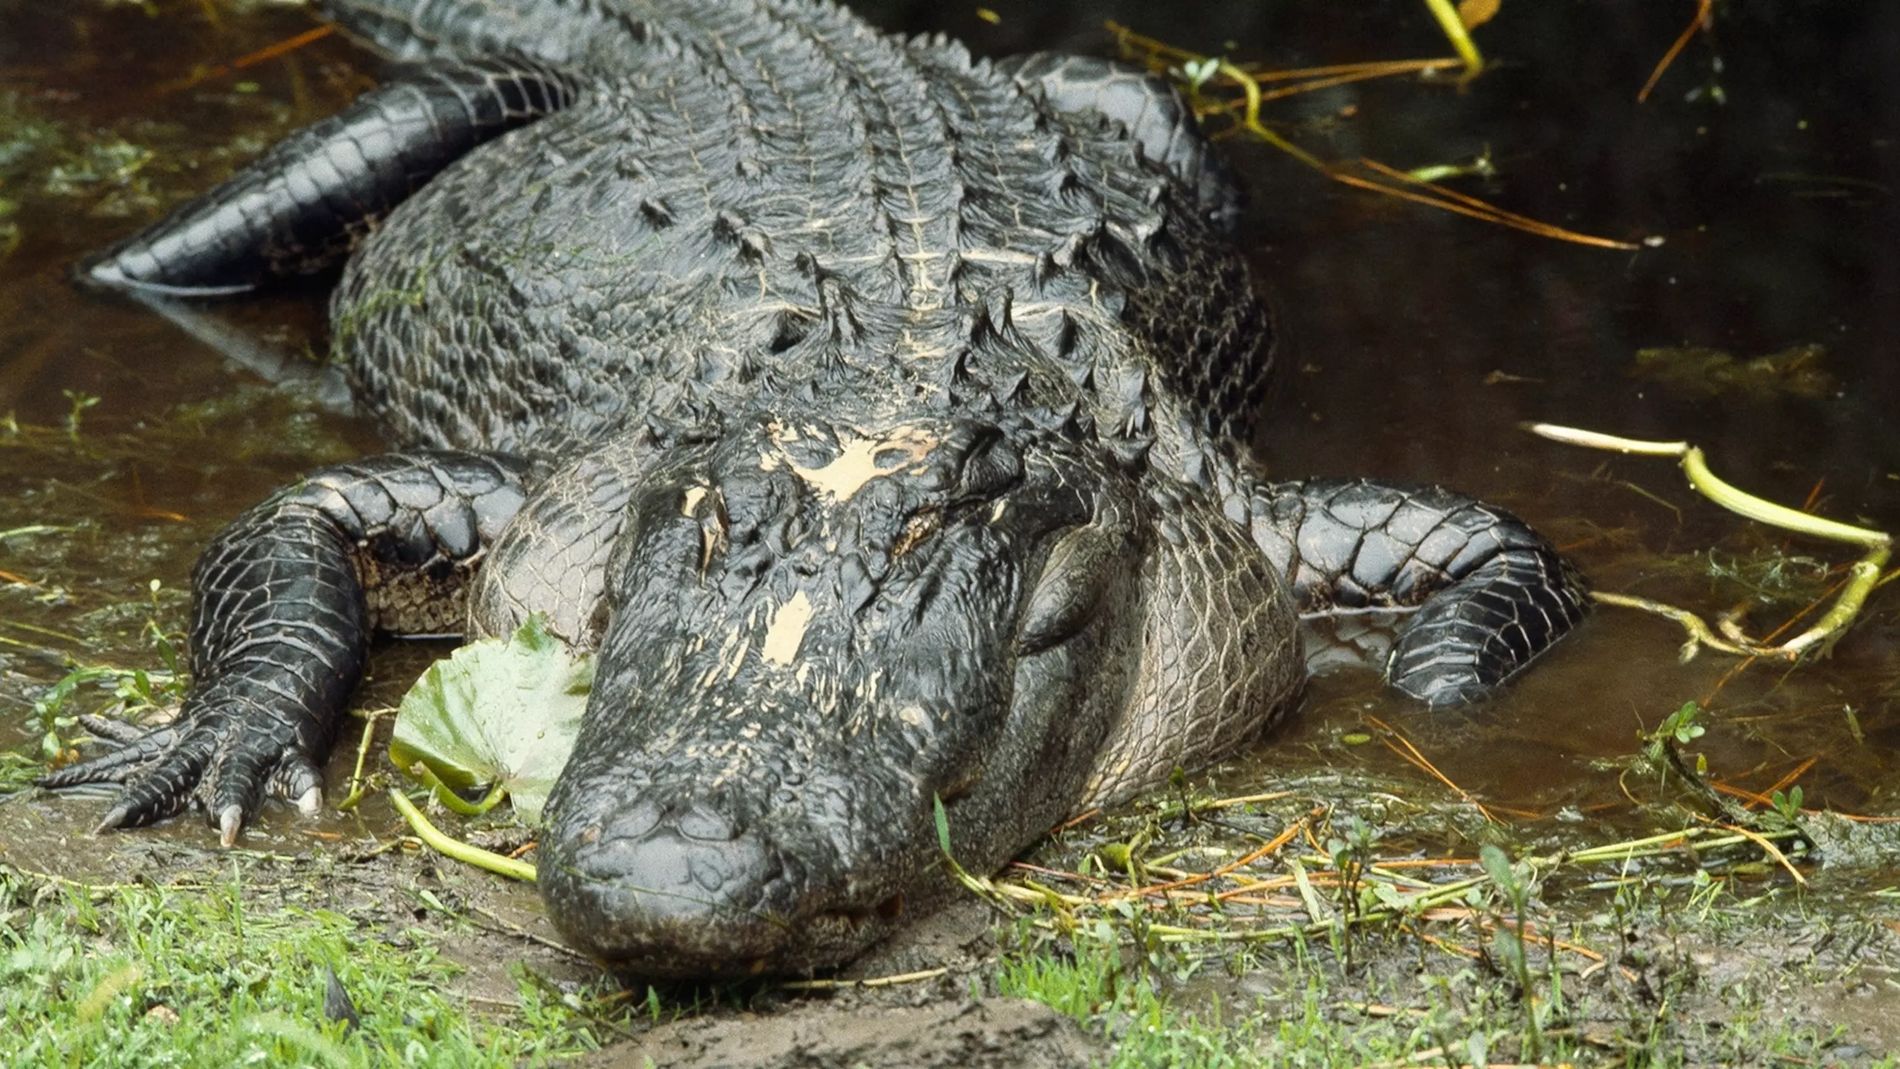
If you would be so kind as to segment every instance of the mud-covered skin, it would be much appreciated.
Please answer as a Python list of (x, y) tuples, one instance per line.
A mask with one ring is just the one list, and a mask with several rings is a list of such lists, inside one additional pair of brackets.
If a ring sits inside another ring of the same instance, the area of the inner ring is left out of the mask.
[(1510, 516), (1454, 493), (1353, 483), (1270, 483), (1243, 453), (1266, 381), (1269, 323), (1226, 233), (1237, 197), (1171, 91), (1104, 61), (1035, 55), (990, 66), (948, 41), (880, 36), (842, 9), (802, 0), (339, 0), (331, 16), (389, 54), (424, 64), (90, 266), (96, 283), (172, 293), (238, 290), (355, 246), (333, 300), (334, 344), (354, 369), (362, 397), (410, 451), (317, 473), (240, 517), (205, 555), (193, 610), (195, 684), (181, 722), (47, 780), (125, 784), (106, 825), (137, 824), (196, 805), (230, 838), (264, 791), (307, 804), (372, 630), (436, 630), (465, 608), (471, 633), (506, 631), (532, 612), (601, 660), (576, 753), (550, 798), (539, 873), (552, 918), (577, 946), (648, 976), (806, 970), (848, 958), (945, 888), (931, 811), (943, 799), (958, 860), (976, 870), (997, 867), (1062, 818), (1233, 752), (1291, 704), (1301, 682), (1297, 613), (1416, 608), (1388, 667), (1393, 685), (1435, 706), (1484, 695), (1571, 628), (1582, 613), (1581, 583), (1545, 541)]

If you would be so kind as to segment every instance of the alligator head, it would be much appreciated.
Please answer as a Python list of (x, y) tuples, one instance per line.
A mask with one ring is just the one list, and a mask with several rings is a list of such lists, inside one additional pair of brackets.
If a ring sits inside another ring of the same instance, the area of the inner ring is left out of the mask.
[(1050, 432), (963, 420), (915, 421), (872, 429), (761, 420), (743, 432), (687, 448), (650, 469), (634, 492), (609, 570), (599, 670), (574, 755), (550, 799), (540, 881), (554, 921), (576, 945), (649, 976), (801, 971), (848, 958), (887, 932), (923, 897), (947, 887), (933, 810), (942, 799), (957, 859), (979, 872), (998, 866), (1070, 812), (1136, 673), (1142, 508), (1130, 480), (1099, 455)]

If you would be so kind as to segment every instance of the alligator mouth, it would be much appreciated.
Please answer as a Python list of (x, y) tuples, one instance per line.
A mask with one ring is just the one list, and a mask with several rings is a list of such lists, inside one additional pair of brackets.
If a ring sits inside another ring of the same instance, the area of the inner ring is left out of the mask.
[(814, 918), (814, 923), (845, 929), (861, 929), (872, 926), (887, 927), (894, 925), (903, 917), (906, 906), (906, 896), (900, 892), (891, 895), (872, 906), (864, 908), (843, 908), (820, 911)]
[(655, 979), (706, 979), (808, 974), (842, 963), (893, 931), (906, 916), (907, 902), (903, 894), (893, 894), (867, 908), (836, 908), (817, 911), (800, 919), (730, 910), (704, 917), (655, 919), (649, 917), (596, 915), (584, 908), (577, 910), (561, 889), (544, 888), (552, 919), (572, 945), (624, 975)]

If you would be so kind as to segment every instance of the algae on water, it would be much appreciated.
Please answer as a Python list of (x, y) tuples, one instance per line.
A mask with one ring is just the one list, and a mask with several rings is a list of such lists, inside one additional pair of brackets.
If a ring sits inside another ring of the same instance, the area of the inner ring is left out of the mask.
[(1637, 350), (1631, 374), (1695, 396), (1736, 395), (1757, 398), (1780, 396), (1819, 398), (1831, 395), (1838, 389), (1837, 381), (1824, 366), (1826, 347), (1815, 342), (1752, 358), (1739, 358), (1724, 350), (1702, 346), (1654, 347)]

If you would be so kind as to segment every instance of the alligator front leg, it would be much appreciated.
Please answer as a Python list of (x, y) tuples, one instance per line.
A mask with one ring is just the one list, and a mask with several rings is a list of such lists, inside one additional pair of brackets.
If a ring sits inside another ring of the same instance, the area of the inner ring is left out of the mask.
[(487, 59), (428, 67), (366, 93), (342, 113), (293, 134), (224, 183), (84, 267), (84, 277), (109, 288), (187, 296), (213, 296), (248, 291), (273, 278), (317, 272), (341, 260), (380, 219), (442, 169), (485, 141), (570, 104), (576, 85), (567, 75), (523, 61)]
[(362, 673), (368, 636), (375, 629), (409, 632), (459, 630), (461, 592), (468, 574), (523, 503), (527, 462), (499, 455), (442, 452), (390, 455), (326, 469), (256, 505), (220, 533), (195, 566), (191, 635), (192, 685), (174, 722), (138, 736), (114, 734), (124, 745), (101, 756), (51, 773), (39, 782), (51, 788), (110, 781), (124, 788), (99, 828), (140, 825), (172, 815), (196, 801), (228, 846), (265, 791), (312, 813), (320, 802), (320, 763), (326, 758), (346, 703)]
[(1248, 516), (1255, 541), (1282, 570), (1303, 615), (1362, 610), (1416, 610), (1400, 631), (1386, 666), (1389, 683), (1433, 707), (1453, 705), (1483, 697), (1570, 631), (1584, 617), (1587, 590), (1580, 573), (1529, 526), (1507, 512), (1440, 488), (1400, 489), (1363, 481), (1314, 480), (1264, 485), (1252, 494)]

